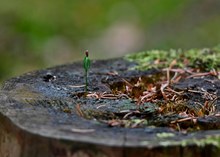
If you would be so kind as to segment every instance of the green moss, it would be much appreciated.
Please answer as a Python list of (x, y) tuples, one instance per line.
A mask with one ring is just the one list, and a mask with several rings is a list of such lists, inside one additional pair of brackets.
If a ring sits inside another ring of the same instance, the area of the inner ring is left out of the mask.
[[(180, 145), (183, 147), (191, 145), (195, 145), (199, 147), (204, 147), (208, 145), (211, 145), (216, 147), (220, 149), (220, 137), (216, 135), (217, 136), (213, 135), (214, 136), (209, 135), (211, 136), (206, 136), (205, 138), (199, 139), (195, 138), (182, 140), (183, 141), (175, 141), (177, 140), (173, 141), (173, 140), (160, 141), (159, 144), (163, 146)], [(169, 137), (169, 133), (160, 133), (159, 136), (156, 137), (160, 138), (164, 138), (169, 139), (167, 138), (172, 138), (173, 136), (172, 137), (171, 133)]]
[(207, 136), (206, 138), (202, 139), (193, 139), (183, 140), (181, 143), (181, 144), (183, 147), (189, 144), (194, 144), (198, 146), (203, 147), (207, 145), (212, 145), (216, 147), (220, 148), (220, 137), (218, 136)]
[(174, 50), (172, 49), (168, 51), (160, 50), (154, 50), (146, 51), (128, 55), (125, 58), (130, 61), (136, 62), (139, 64), (133, 68), (140, 70), (145, 70), (153, 68), (164, 68), (169, 67), (172, 61), (176, 60), (178, 62), (174, 65), (177, 67), (182, 67), (180, 68), (187, 67), (198, 68), (202, 70), (203, 71), (208, 71), (214, 69), (218, 70), (220, 67), (220, 46), (218, 46), (211, 49), (191, 49), (186, 51), (180, 50)]
[(173, 133), (168, 133), (164, 132), (162, 133), (158, 133), (155, 135), (159, 138), (165, 138), (174, 137), (176, 135)]
[(210, 145), (218, 148), (219, 150), (220, 148), (220, 136), (218, 135), (209, 135), (203, 138), (199, 139), (200, 138), (195, 138), (185, 139), (178, 141), (180, 140), (175, 140), (175, 134), (171, 133), (164, 132), (156, 134), (156, 138), (155, 141), (142, 141), (141, 144), (146, 146), (149, 145), (154, 144), (158, 145), (158, 144), (165, 147), (176, 146), (180, 146), (184, 147), (189, 146), (193, 146), (204, 147), (208, 145), (210, 146)]

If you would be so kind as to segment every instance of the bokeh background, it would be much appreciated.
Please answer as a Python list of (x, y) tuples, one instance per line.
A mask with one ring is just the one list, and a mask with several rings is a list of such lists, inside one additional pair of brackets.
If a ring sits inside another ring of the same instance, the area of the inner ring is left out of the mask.
[(98, 59), (118, 57), (130, 53), (150, 49), (161, 49), (180, 48), (184, 49), (206, 47), (210, 47), (218, 45), (220, 40), (220, 0), (184, 0), (180, 1), (176, 0), (138, 0), (134, 1), (124, 0), (31, 0), (0, 0), (0, 82), (10, 77), (18, 75), (32, 70), (44, 68), (60, 64), (72, 62), (80, 60), (84, 57), (83, 51), (89, 48), (91, 59)]

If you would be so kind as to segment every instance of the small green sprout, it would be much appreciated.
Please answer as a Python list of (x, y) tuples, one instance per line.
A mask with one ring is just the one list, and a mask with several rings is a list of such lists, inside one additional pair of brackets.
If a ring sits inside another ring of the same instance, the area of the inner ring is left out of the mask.
[(89, 53), (87, 49), (85, 52), (86, 57), (85, 55), (84, 59), (83, 64), (85, 72), (85, 91), (87, 95), (88, 88), (87, 90), (88, 86), (88, 71), (90, 67), (90, 64)]

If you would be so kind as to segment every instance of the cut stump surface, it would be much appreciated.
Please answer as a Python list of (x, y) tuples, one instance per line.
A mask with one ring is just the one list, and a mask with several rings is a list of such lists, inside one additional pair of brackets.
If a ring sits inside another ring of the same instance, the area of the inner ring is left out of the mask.
[[(128, 110), (132, 106), (134, 110), (137, 108), (135, 101), (128, 98), (124, 95), (116, 96), (111, 94), (101, 98), (99, 94), (108, 93), (112, 92), (111, 86), (116, 83), (119, 87), (121, 81), (148, 75), (159, 72), (155, 70), (142, 71), (130, 70), (136, 64), (120, 58), (111, 60), (93, 61), (89, 74), (89, 83), (88, 90), (91, 97), (84, 97), (84, 73), (82, 63), (77, 63), (59, 66), (52, 68), (33, 72), (8, 80), (3, 84), (0, 95), (0, 157), (26, 157), (31, 156), (40, 157), (44, 156), (53, 157), (67, 157), (71, 156), (78, 157), (80, 156), (85, 157), (128, 157), (137, 156), (141, 157), (148, 156), (196, 156), (200, 157), (207, 156), (218, 156), (220, 153), (220, 142), (219, 117), (216, 117), (211, 129), (202, 130), (185, 133), (180, 132), (169, 127), (163, 126), (155, 126), (151, 125), (142, 127), (133, 127), (110, 126), (105, 122), (110, 117), (112, 113), (119, 113)], [(189, 83), (190, 86), (201, 86), (201, 80), (191, 84)], [(176, 85), (176, 89), (182, 89), (186, 87), (181, 84)], [(220, 93), (219, 86), (217, 81), (215, 89)], [(200, 123), (205, 123), (206, 119), (201, 119)], [(99, 115), (99, 111), (106, 114), (106, 118), (103, 114)], [(216, 106), (219, 110), (220, 106)]]

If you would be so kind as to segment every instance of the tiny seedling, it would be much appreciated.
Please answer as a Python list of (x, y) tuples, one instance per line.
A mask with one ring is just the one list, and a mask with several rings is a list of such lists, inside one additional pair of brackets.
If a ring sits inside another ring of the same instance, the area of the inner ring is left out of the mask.
[(85, 92), (87, 95), (88, 87), (88, 71), (90, 67), (90, 64), (89, 53), (87, 49), (85, 52), (85, 55), (83, 63), (84, 68), (85, 72)]

